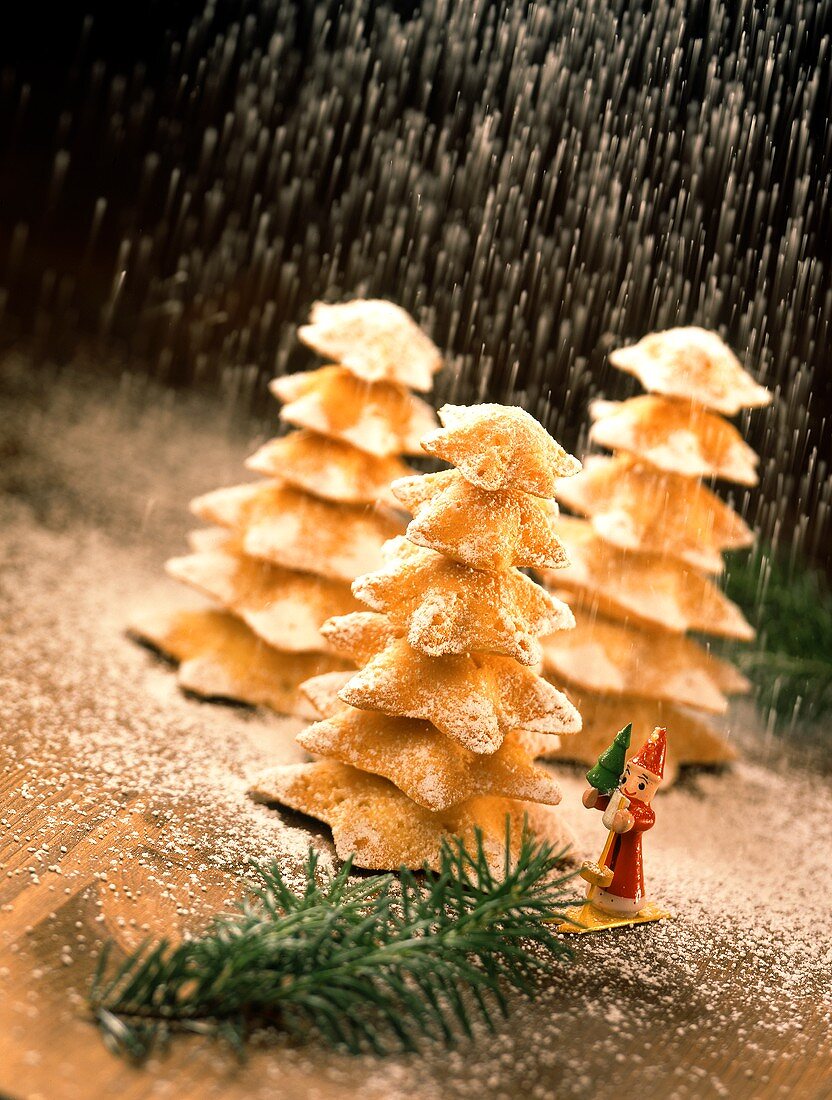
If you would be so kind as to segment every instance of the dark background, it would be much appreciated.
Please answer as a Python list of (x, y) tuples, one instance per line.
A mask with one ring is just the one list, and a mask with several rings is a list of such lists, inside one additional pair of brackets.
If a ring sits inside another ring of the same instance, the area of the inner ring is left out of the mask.
[(369, 294), (390, 297), (414, 312), (452, 359), (438, 397), (523, 401), (570, 447), (581, 447), (590, 396), (627, 396), (637, 388), (606, 365), (608, 348), (677, 322), (718, 328), (757, 377), (778, 391), (773, 409), (741, 418), (740, 426), (763, 457), (761, 489), (741, 502), (752, 523), (827, 563), (830, 541), (830, 228), (830, 4), (443, 3), (238, 2), (88, 3), (19, 6), (0, 34), (0, 298), (3, 340), (27, 345), (45, 373), (82, 355), (100, 369), (145, 372), (173, 387), (200, 386), (264, 411), (268, 377), (303, 363), (292, 333), (314, 299)]

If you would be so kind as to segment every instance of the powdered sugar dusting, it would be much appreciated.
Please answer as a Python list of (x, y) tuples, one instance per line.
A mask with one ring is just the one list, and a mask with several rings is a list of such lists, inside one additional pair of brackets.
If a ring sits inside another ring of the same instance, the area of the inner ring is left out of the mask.
[[(166, 410), (157, 402), (153, 419), (143, 424), (113, 393), (91, 400), (74, 376), (69, 385), (18, 403), (12, 418), (0, 404), (7, 447), (0, 510), (4, 545), (0, 607), (5, 632), (0, 683), (2, 792), (22, 791), (14, 812), (0, 811), (1, 903), (11, 906), (36, 881), (55, 885), (55, 905), (71, 882), (63, 849), (100, 822), (129, 832), (92, 891), (90, 905), (138, 871), (144, 877), (144, 900), (163, 893), (172, 919), (195, 928), (242, 887), (250, 859), (276, 859), (294, 877), (310, 839), (329, 853), (314, 824), (253, 805), (244, 795), (248, 781), (266, 765), (300, 758), (292, 736), (301, 724), (182, 697), (167, 670), (121, 634), (132, 612), (178, 592), (160, 573), (160, 562), (183, 544), (186, 500), (206, 485), (230, 482), (252, 441), (229, 442), (213, 410), (204, 410), (205, 430), (192, 425), (198, 402)], [(574, 963), (530, 1000), (515, 999), (510, 1021), (449, 1051), (429, 1044), (421, 1056), (345, 1059), (311, 1043), (297, 1047), (264, 1037), (255, 1044), (250, 1064), (234, 1070), (235, 1081), (255, 1100), (275, 1095), (292, 1078), (287, 1096), (419, 1098), (583, 1100), (603, 1093), (697, 1100), (708, 1097), (820, 1099), (831, 1061), (829, 977), (832, 961), (828, 882), (819, 873), (832, 843), (832, 788), (822, 777), (746, 763), (723, 775), (695, 774), (656, 799), (657, 824), (644, 842), (648, 890), (676, 913), (675, 921), (579, 940)], [(55, 920), (52, 933), (0, 961), (26, 984), (25, 1027), (11, 1037), (31, 1059), (48, 1063), (52, 1052), (29, 1037), (56, 1010), (50, 989), (58, 976), (84, 991), (97, 947), (89, 928)], [(580, 808), (581, 777), (567, 773), (557, 813), (566, 818), (581, 849), (595, 856), (604, 840), (596, 816)], [(218, 1046), (194, 1065), (206, 1095), (226, 1088), (233, 1061)], [(121, 929), (108, 918), (94, 929), (135, 939), (171, 931), (148, 915), (146, 929)], [(167, 1060), (146, 1069), (147, 1094), (171, 1095)], [(153, 852), (136, 850), (130, 818), (154, 829)], [(98, 1056), (98, 1037), (84, 1024), (79, 1036), (88, 1056)], [(746, 734), (747, 758), (759, 759), (765, 746), (753, 729)], [(172, 872), (180, 867), (194, 878), (188, 891), (174, 893)], [(224, 882), (221, 892), (202, 893), (202, 884)]]

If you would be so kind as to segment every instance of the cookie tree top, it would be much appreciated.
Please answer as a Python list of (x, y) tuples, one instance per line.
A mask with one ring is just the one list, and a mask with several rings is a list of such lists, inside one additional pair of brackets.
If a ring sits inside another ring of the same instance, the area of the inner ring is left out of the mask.
[(420, 452), (419, 437), (437, 423), (431, 409), (406, 388), (428, 390), (442, 359), (436, 347), (403, 310), (389, 302), (358, 300), (337, 305), (314, 305), (310, 323), (299, 330), (301, 341), (338, 361), (319, 369), (274, 379), (270, 389), (285, 404), (280, 418), (297, 430), (264, 444), (246, 463), (266, 479), (208, 493), (191, 503), (197, 517), (218, 526), (194, 533), (189, 554), (167, 562), (168, 573), (214, 599), (223, 610), (168, 611), (141, 619), (134, 631), (181, 662), (179, 676), (184, 687), (203, 695), (228, 697), (308, 717), (315, 713), (297, 686), (311, 676), (351, 667), (320, 633), (321, 624), (332, 615), (348, 613), (360, 607), (349, 589), (353, 577), (381, 564), (381, 545), (402, 528), (397, 517), (377, 504), (392, 480), (411, 472), (398, 455)]
[(614, 350), (608, 358), (614, 366), (637, 377), (647, 391), (667, 397), (690, 401), (728, 417), (734, 416), (743, 409), (764, 406), (771, 402), (771, 392), (756, 383), (731, 350), (716, 333), (695, 326), (676, 328), (648, 335), (634, 345)]
[(551, 776), (532, 762), (538, 736), (578, 731), (581, 719), (567, 698), (533, 671), (542, 654), (538, 637), (574, 625), (571, 611), (519, 571), (522, 565), (558, 568), (567, 561), (552, 525), (557, 511), (549, 499), (557, 479), (574, 474), (580, 467), (527, 412), (496, 404), (467, 408), (445, 406), (439, 413), (443, 426), (422, 441), (426, 452), (450, 459), (458, 468), (443, 473), (403, 478), (393, 484), (394, 495), (414, 515), (405, 536), (387, 542), (383, 567), (356, 579), (352, 592), (372, 610), (338, 617), (324, 625), (324, 635), (337, 652), (360, 664), (359, 672), (346, 678), (318, 677), (304, 687), (325, 717), (299, 735), (299, 743), (321, 759), (315, 763), (275, 768), (262, 777), (252, 791), (253, 797), (301, 811), (330, 824), (338, 854), (368, 868), (437, 866), (442, 838), (454, 833), (469, 842), (480, 829), (489, 861), (498, 869), (504, 860), (506, 815), (517, 844), (524, 815), (539, 832), (558, 836), (550, 810), (561, 795)]
[(616, 451), (612, 457), (590, 456), (581, 474), (558, 489), (562, 502), (588, 519), (565, 521), (562, 529), (571, 559), (570, 567), (549, 577), (552, 584), (569, 590), (578, 625), (568, 642), (556, 637), (544, 642), (546, 671), (578, 688), (587, 734), (579, 748), (580, 759), (590, 761), (609, 736), (609, 727), (637, 718), (636, 727), (671, 726), (670, 776), (679, 762), (715, 763), (732, 759), (733, 752), (703, 721), (675, 709), (681, 704), (702, 712), (725, 713), (728, 693), (748, 690), (744, 676), (683, 634), (689, 631), (747, 640), (754, 634), (737, 607), (723, 595), (710, 577), (723, 569), (723, 552), (751, 544), (754, 535), (740, 517), (700, 480), (707, 477), (755, 484), (757, 457), (723, 416), (770, 402), (771, 394), (755, 382), (716, 334), (693, 327), (648, 335), (636, 345), (612, 352), (610, 362), (638, 378), (653, 393), (619, 403), (594, 402), (591, 439)]
[(388, 301), (361, 299), (334, 305), (318, 302), (312, 306), (309, 324), (300, 327), (298, 335), (303, 342), (323, 357), (337, 361), (354, 376), (369, 382), (388, 382), (421, 392), (432, 390), (433, 376), (442, 366), (441, 354), (433, 343), (404, 310)]

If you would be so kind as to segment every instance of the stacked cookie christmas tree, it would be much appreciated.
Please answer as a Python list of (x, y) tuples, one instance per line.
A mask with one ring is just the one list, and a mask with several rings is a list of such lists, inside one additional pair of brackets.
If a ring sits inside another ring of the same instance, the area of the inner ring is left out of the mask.
[(456, 469), (396, 481), (392, 490), (414, 517), (405, 535), (387, 543), (384, 567), (357, 579), (352, 592), (372, 610), (334, 618), (323, 629), (332, 646), (362, 666), (327, 704), (326, 679), (309, 684), (310, 695), (329, 716), (299, 734), (299, 743), (321, 759), (313, 763), (275, 768), (257, 780), (252, 797), (306, 813), (330, 825), (338, 854), (368, 868), (436, 866), (442, 838), (458, 834), (471, 846), (480, 828), (490, 864), (503, 867), (507, 816), (511, 823), (512, 844), (517, 844), (525, 816), (533, 829), (557, 839), (560, 830), (550, 809), (561, 796), (550, 774), (534, 764), (530, 736), (578, 731), (581, 719), (567, 699), (533, 670), (542, 655), (539, 637), (573, 624), (571, 611), (522, 573), (519, 567), (558, 568), (566, 561), (552, 524), (555, 511), (550, 502), (558, 478), (575, 474), (580, 467), (524, 410), (497, 405), (466, 407), (445, 406), (439, 413), (443, 426), (423, 441), (424, 450), (455, 465)]
[(728, 694), (748, 690), (743, 675), (688, 636), (688, 632), (747, 640), (754, 634), (738, 608), (723, 595), (712, 579), (723, 569), (722, 552), (750, 545), (754, 536), (740, 517), (701, 481), (716, 478), (753, 486), (757, 459), (734, 426), (721, 417), (770, 402), (770, 392), (756, 384), (717, 335), (697, 328), (681, 328), (647, 336), (635, 346), (613, 352), (610, 362), (636, 376), (650, 393), (622, 402), (595, 401), (591, 439), (615, 451), (613, 457), (589, 456), (580, 475), (558, 487), (562, 503), (589, 519), (565, 519), (561, 528), (571, 561), (569, 568), (545, 577), (571, 604), (578, 624), (567, 640), (556, 635), (544, 641), (546, 673), (566, 682), (584, 717), (584, 733), (579, 744), (563, 746), (556, 755), (592, 764), (615, 730), (632, 721), (635, 745), (657, 725), (673, 730), (668, 766), (671, 779), (680, 763), (716, 764), (733, 759), (733, 751), (699, 715), (725, 713)]
[(179, 662), (179, 680), (183, 688), (204, 696), (228, 698), (310, 718), (315, 714), (297, 686), (313, 675), (351, 667), (320, 632), (320, 625), (332, 615), (347, 613), (359, 606), (349, 590), (353, 577), (381, 565), (381, 545), (403, 528), (398, 516), (380, 502), (393, 479), (411, 472), (398, 456), (420, 452), (420, 436), (437, 424), (431, 408), (408, 390), (428, 391), (442, 358), (434, 345), (402, 309), (386, 301), (358, 300), (337, 305), (316, 304), (309, 325), (299, 328), (300, 340), (335, 363), (318, 369), (275, 379), (269, 388), (284, 405), (280, 419), (299, 429), (265, 444), (246, 463), (266, 479), (208, 493), (192, 502), (193, 513), (214, 526), (191, 535), (191, 553), (167, 562), (168, 573), (217, 601), (216, 606), (147, 614), (133, 624), (133, 633)]

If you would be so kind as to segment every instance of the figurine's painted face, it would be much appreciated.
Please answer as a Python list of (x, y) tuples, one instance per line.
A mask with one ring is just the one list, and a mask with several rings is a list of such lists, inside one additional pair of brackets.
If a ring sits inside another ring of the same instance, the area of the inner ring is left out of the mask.
[(661, 783), (661, 779), (653, 773), (637, 764), (632, 760), (627, 762), (619, 783), (619, 790), (629, 798), (649, 804)]

